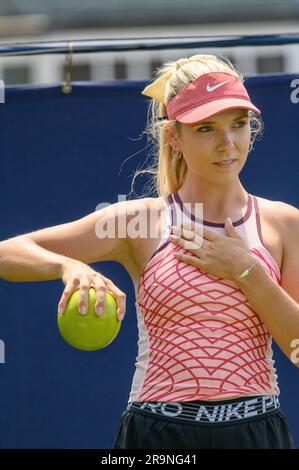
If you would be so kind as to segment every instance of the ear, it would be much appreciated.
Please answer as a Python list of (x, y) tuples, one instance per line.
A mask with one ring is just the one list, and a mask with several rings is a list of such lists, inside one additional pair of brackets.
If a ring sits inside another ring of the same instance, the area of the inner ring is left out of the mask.
[(165, 123), (164, 131), (165, 135), (165, 138), (168, 144), (170, 144), (173, 149), (174, 150), (180, 152), (182, 151), (179, 139), (179, 134), (177, 129), (176, 128), (174, 123), (168, 122), (169, 123)]

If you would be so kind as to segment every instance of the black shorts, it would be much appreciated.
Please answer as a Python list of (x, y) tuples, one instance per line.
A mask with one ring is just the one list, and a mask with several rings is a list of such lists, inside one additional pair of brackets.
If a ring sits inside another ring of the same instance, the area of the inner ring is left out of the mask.
[[(278, 407), (260, 415), (242, 418), (234, 421), (222, 422), (195, 422), (172, 416), (166, 416), (141, 409), (133, 409), (129, 407), (122, 413), (112, 449), (244, 449), (291, 449), (295, 448), (287, 420), (279, 405)], [(177, 405), (184, 405), (185, 410), (188, 403), (193, 405), (212, 403), (205, 401), (194, 401), (192, 402), (177, 403)], [(213, 405), (223, 405), (223, 401), (212, 401)], [(235, 404), (244, 398), (229, 400)], [(166, 407), (173, 404), (163, 402)], [(155, 405), (159, 402), (150, 402)]]

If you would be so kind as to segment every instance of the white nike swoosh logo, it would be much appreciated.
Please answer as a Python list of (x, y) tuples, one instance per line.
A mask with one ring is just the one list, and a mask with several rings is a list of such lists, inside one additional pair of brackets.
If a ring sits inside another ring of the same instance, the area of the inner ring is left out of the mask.
[(208, 83), (207, 87), (207, 91), (209, 92), (212, 92), (213, 91), (221, 86), (222, 86), (227, 83), (228, 83), (228, 81), (224, 81), (226, 82), (223, 82), (214, 86), (210, 86)]

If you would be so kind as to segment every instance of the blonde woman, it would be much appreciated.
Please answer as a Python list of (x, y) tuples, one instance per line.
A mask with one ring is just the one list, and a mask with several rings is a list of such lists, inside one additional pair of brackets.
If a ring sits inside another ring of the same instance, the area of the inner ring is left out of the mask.
[[(118, 261), (126, 268), (135, 286), (139, 337), (135, 371), (127, 408), (122, 414), (112, 448), (200, 449), (205, 448), (293, 448), (294, 444), (286, 418), (279, 404), (279, 386), (272, 356), (272, 338), (293, 363), (293, 342), (299, 335), (299, 306), (297, 241), (299, 234), (299, 216), (296, 208), (283, 202), (269, 200), (248, 193), (240, 181), (239, 175), (246, 162), (255, 137), (262, 129), (259, 109), (252, 103), (244, 85), (242, 75), (228, 60), (211, 55), (196, 55), (166, 64), (158, 70), (157, 79), (143, 90), (143, 94), (150, 97), (150, 120), (148, 129), (158, 146), (156, 165), (152, 168), (158, 197), (117, 203), (77, 221), (27, 234), (0, 243), (0, 276), (9, 281), (62, 279), (66, 286), (58, 306), (63, 313), (68, 298), (75, 289), (80, 288), (80, 306), (83, 315), (89, 286), (94, 286), (97, 293), (96, 308), (103, 307), (105, 290), (109, 290), (117, 299), (119, 320), (124, 317), (126, 296), (113, 282), (89, 267), (88, 263), (104, 260)], [(138, 212), (146, 231), (146, 235), (134, 237), (128, 229), (125, 237), (115, 236), (100, 239), (95, 227), (124, 216), (128, 227), (133, 222), (133, 211)]]

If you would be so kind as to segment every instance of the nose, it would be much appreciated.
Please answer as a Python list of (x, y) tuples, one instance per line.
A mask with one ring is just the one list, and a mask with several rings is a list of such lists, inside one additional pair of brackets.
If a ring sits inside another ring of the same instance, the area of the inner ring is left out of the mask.
[(219, 136), (217, 147), (218, 151), (230, 150), (230, 149), (234, 148), (234, 142), (233, 137), (230, 131), (223, 131)]

